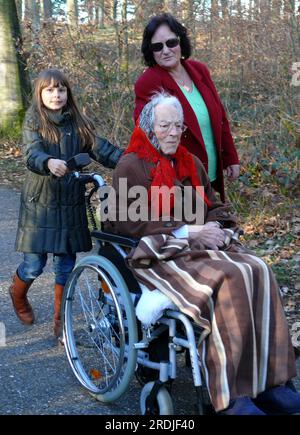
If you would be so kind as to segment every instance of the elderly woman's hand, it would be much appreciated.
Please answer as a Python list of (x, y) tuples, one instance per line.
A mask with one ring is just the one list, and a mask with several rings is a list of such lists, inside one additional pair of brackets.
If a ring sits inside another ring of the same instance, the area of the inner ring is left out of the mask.
[(216, 222), (209, 222), (203, 225), (188, 225), (189, 238), (193, 240), (197, 240), (204, 244), (208, 248), (213, 250), (217, 250), (223, 246), (225, 241), (225, 233), (221, 228), (220, 230), (220, 225)]
[(228, 166), (225, 171), (229, 181), (233, 181), (237, 179), (239, 177), (240, 169), (240, 165), (230, 165), (232, 166)]

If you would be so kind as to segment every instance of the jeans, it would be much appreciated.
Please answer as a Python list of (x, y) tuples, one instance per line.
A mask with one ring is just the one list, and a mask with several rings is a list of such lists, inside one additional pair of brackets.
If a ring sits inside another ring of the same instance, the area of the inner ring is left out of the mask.
[[(42, 273), (47, 261), (47, 254), (24, 253), (24, 260), (19, 266), (17, 270), (17, 274), (22, 281), (27, 282), (33, 280), (42, 274)], [(76, 260), (76, 254), (53, 254), (53, 268), (55, 275), (55, 283), (59, 284), (64, 286), (75, 264)]]

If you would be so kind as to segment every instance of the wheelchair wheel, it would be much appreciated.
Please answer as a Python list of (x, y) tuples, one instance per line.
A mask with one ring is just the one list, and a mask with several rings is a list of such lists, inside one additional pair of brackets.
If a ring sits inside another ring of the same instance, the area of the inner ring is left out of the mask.
[(69, 362), (74, 373), (79, 382), (98, 400), (105, 402), (112, 402), (118, 399), (127, 389), (134, 374), (137, 357), (137, 352), (133, 344), (138, 341), (135, 312), (130, 294), (123, 278), (114, 265), (107, 258), (100, 256), (89, 256), (79, 261), (69, 278), (65, 288), (62, 310), (64, 341)]
[[(151, 414), (152, 415), (173, 415), (174, 413), (173, 405), (171, 397), (168, 391), (165, 387), (161, 387), (158, 392), (156, 398)], [(148, 382), (143, 388), (141, 392), (140, 401), (140, 407), (142, 415), (146, 415), (146, 401), (151, 392), (152, 388), (153, 388), (154, 382)]]

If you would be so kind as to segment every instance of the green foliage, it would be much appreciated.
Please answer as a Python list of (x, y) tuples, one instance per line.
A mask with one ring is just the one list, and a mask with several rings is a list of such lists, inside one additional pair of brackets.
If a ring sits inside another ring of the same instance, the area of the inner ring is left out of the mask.
[(22, 136), (22, 129), (23, 121), (25, 114), (25, 109), (21, 109), (11, 120), (6, 122), (0, 128), (0, 140), (5, 140), (19, 142)]

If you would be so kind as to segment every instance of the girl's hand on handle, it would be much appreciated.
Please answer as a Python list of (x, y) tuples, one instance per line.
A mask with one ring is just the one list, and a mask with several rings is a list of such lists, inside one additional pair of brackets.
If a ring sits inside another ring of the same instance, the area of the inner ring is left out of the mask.
[(57, 177), (62, 177), (66, 174), (68, 170), (66, 162), (64, 160), (56, 159), (49, 159), (48, 162), (48, 167), (51, 173)]
[(225, 237), (225, 233), (221, 228), (220, 230), (220, 225), (216, 222), (209, 222), (203, 225), (189, 225), (188, 227), (189, 235), (190, 239), (198, 240), (202, 243), (208, 248), (215, 250), (217, 250), (224, 245)]

